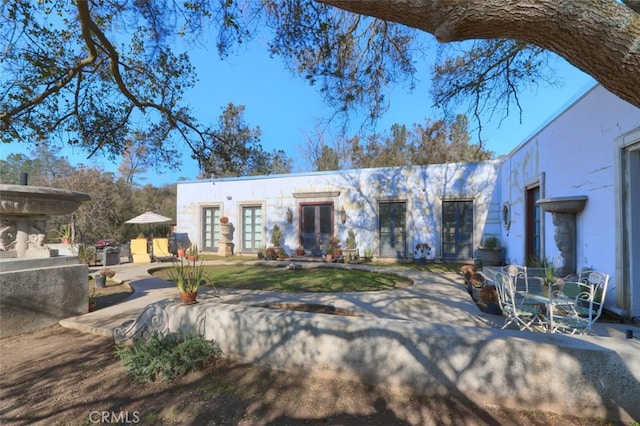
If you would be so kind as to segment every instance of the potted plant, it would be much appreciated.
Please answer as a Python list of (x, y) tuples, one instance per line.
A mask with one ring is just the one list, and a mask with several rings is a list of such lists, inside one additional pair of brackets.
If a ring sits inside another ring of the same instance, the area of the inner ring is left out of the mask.
[(356, 233), (352, 230), (354, 229), (350, 229), (345, 243), (346, 248), (342, 250), (346, 258), (351, 262), (358, 259), (357, 258)]
[(115, 275), (115, 271), (114, 271), (109, 268), (105, 268), (101, 270), (100, 270), (96, 276), (95, 277), (95, 287), (100, 288), (104, 288), (106, 284), (106, 280), (114, 277)]
[(95, 300), (96, 296), (95, 295), (96, 291), (95, 286), (91, 293), (88, 300), (88, 312), (92, 312), (96, 310), (97, 305)]
[(485, 283), (484, 276), (478, 272), (474, 272), (469, 275), (467, 286), (468, 292), (470, 288), (470, 293), (475, 301), (481, 300), (480, 292), (484, 287)]
[(502, 315), (501, 309), (499, 305), (497, 290), (495, 285), (490, 284), (482, 287), (480, 291), (480, 298), (485, 305), (487, 313), (495, 315)]
[(71, 244), (72, 242), (72, 228), (71, 224), (67, 224), (62, 226), (59, 230), (55, 231), (57, 235), (57, 238), (60, 239), (61, 243), (66, 244)]
[(555, 261), (544, 261), (543, 266), (544, 272), (542, 290), (544, 295), (551, 295), (552, 292), (562, 289), (564, 282), (562, 278), (557, 275), (558, 269), (556, 266)]
[(474, 286), (473, 283), (472, 278), (477, 271), (474, 265), (469, 264), (461, 265), (460, 272), (464, 276), (465, 283), (465, 287), (470, 295), (473, 296), (473, 290)]
[(503, 261), (503, 249), (501, 245), (500, 240), (496, 237), (486, 237), (484, 241), (481, 246), (477, 248), (478, 257), (482, 263), (483, 266), (498, 266), (502, 265)]
[(270, 247), (266, 249), (264, 253), (264, 258), (267, 260), (276, 260), (277, 256), (277, 252), (275, 248), (274, 247)]
[(198, 260), (199, 258), (198, 251), (198, 247), (195, 243), (189, 247), (187, 254), (187, 260), (190, 262), (194, 262)]
[(88, 246), (84, 244), (80, 244), (78, 247), (78, 258), (80, 263), (89, 265), (95, 261), (95, 257), (96, 251), (94, 247)]
[(185, 245), (183, 241), (179, 240), (177, 243), (177, 248), (176, 250), (178, 259), (179, 258), (185, 258), (187, 249), (186, 251)]
[(330, 236), (325, 247), (325, 260), (332, 262), (336, 257), (343, 255), (340, 247), (340, 239), (335, 236)]
[(365, 263), (371, 262), (372, 260), (372, 249), (368, 247), (367, 246), (364, 250), (364, 257)]
[(303, 247), (302, 246), (298, 246), (296, 249), (296, 255), (299, 256), (303, 256), (305, 255), (305, 251)]
[(175, 263), (173, 268), (169, 271), (169, 280), (174, 282), (179, 291), (181, 300), (183, 304), (192, 304), (197, 303), (197, 292), (200, 286), (204, 281), (204, 267), (202, 264), (190, 263), (182, 258), (179, 263)]
[(282, 247), (277, 247), (279, 248), (275, 248), (276, 254), (276, 259), (279, 260), (286, 260), (289, 256), (287, 255)]
[(280, 247), (282, 239), (282, 232), (277, 224), (274, 224), (271, 236), (271, 242), (274, 247)]

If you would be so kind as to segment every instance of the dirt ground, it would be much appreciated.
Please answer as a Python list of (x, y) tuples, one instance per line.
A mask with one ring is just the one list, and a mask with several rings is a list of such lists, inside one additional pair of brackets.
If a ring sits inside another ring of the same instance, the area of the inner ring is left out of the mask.
[[(46, 329), (0, 340), (0, 424), (21, 425), (89, 425), (99, 423), (162, 425), (413, 425), (597, 425), (610, 424), (598, 419), (581, 419), (532, 410), (506, 410), (491, 406), (481, 406), (462, 398), (437, 399), (377, 389), (351, 381), (301, 376), (222, 360), (205, 371), (192, 373), (173, 383), (135, 384), (116, 358), (113, 339), (83, 333), (58, 326), (53, 326)], [(130, 289), (126, 284), (118, 285), (111, 283), (97, 295), (98, 309), (126, 298)]]

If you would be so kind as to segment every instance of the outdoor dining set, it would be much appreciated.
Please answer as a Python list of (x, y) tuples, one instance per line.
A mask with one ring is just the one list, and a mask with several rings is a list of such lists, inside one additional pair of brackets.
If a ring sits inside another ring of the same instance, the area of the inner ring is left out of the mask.
[(528, 275), (526, 266), (508, 265), (487, 274), (496, 288), (499, 304), (505, 318), (503, 328), (515, 325), (521, 330), (555, 333), (582, 334), (590, 334), (594, 323), (601, 317), (610, 276), (602, 272), (591, 270), (582, 271), (578, 276), (576, 281), (559, 281), (551, 285), (540, 284), (540, 279), (533, 279)]

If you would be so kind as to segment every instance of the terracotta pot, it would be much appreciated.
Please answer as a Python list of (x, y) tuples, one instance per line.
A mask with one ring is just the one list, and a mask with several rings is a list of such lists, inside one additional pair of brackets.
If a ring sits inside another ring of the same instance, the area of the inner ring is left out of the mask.
[(188, 255), (187, 258), (188, 262), (196, 262), (199, 258), (199, 256), (197, 255)]
[(184, 304), (192, 304), (197, 303), (197, 291), (195, 292), (190, 292), (186, 293), (184, 292), (180, 292), (180, 297), (183, 305)]
[(326, 261), (331, 262), (333, 261), (333, 254), (328, 253), (325, 255)]
[(183, 258), (185, 257), (186, 249), (177, 248), (177, 255), (179, 258)]

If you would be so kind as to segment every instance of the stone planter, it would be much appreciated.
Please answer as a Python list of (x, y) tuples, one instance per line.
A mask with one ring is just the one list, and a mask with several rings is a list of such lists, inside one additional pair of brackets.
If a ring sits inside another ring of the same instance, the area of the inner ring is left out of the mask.
[(479, 247), (477, 250), (477, 258), (481, 261), (483, 266), (501, 266), (503, 263), (503, 248), (483, 248)]

